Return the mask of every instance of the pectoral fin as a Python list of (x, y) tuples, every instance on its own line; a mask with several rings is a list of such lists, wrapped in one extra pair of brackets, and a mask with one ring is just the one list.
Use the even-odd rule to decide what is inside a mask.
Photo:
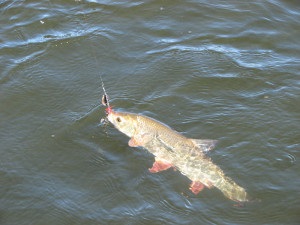
[(217, 140), (201, 139), (190, 139), (194, 144), (195, 146), (199, 148), (203, 151), (205, 152), (209, 151), (214, 148), (217, 142)]
[(136, 147), (141, 146), (141, 143), (140, 143), (133, 137), (129, 140), (128, 145), (131, 147)]
[(153, 164), (152, 168), (149, 168), (149, 170), (151, 173), (155, 173), (166, 170), (173, 166), (172, 164), (164, 160), (158, 159), (156, 158), (154, 163)]
[(136, 134), (133, 136), (131, 138), (128, 143), (129, 146), (132, 147), (136, 147), (143, 146), (150, 141), (153, 137), (152, 138), (151, 134), (147, 133), (144, 133), (140, 134)]

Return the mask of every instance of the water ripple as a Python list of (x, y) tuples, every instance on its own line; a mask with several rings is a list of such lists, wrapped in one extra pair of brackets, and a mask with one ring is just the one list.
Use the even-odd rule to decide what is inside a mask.
[[(299, 224), (299, 167), (298, 162), (299, 98), (299, 4), (294, 1), (201, 1), (110, 1), (78, 0), (61, 2), (51, 1), (4, 1), (0, 2), (1, 26), (0, 42), (1, 64), (0, 97), (1, 103), (0, 134), (1, 144), (0, 175), (2, 195), (0, 199), (1, 221), (5, 224), (220, 224)], [(173, 170), (151, 175), (147, 169), (153, 164), (153, 157), (140, 148), (127, 147), (128, 138), (109, 125), (108, 134), (99, 125), (99, 118), (105, 114), (99, 107), (102, 92), (99, 74), (102, 74), (113, 105), (116, 109), (141, 113), (158, 119), (190, 137), (219, 139), (221, 144), (209, 155), (229, 175), (247, 189), (249, 195), (262, 201), (246, 203), (244, 207), (237, 207), (216, 189), (207, 189), (195, 196), (188, 191), (189, 180)]]

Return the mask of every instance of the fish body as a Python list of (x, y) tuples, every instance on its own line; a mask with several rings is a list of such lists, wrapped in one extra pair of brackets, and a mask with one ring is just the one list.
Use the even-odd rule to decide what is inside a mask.
[(211, 160), (204, 152), (211, 150), (215, 146), (216, 142), (215, 140), (210, 140), (190, 139), (179, 133), (168, 126), (156, 120), (146, 116), (138, 114), (123, 112), (116, 112), (110, 108), (107, 111), (109, 121), (120, 131), (131, 138), (128, 143), (130, 147), (143, 147), (155, 156), (155, 161), (153, 165), (149, 170), (150, 172), (154, 173), (162, 171), (172, 167), (178, 170), (192, 181), (190, 189), (193, 193), (197, 194), (205, 187), (211, 188), (214, 187), (218, 188), (225, 196), (232, 200), (239, 202), (249, 201), (245, 189), (236, 184), (232, 179), (225, 175), (223, 171), (215, 164)]

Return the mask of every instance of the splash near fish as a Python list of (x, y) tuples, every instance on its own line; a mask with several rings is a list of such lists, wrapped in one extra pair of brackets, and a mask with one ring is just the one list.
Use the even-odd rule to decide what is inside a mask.
[(112, 123), (118, 130), (126, 135), (130, 138), (128, 145), (132, 147), (142, 147), (146, 149), (155, 156), (155, 161), (149, 171), (153, 173), (161, 172), (170, 168), (174, 168), (180, 172), (191, 180), (190, 189), (195, 195), (205, 188), (217, 187), (225, 196), (234, 201), (241, 202), (245, 202), (249, 200), (245, 189), (236, 184), (232, 179), (225, 175), (223, 171), (216, 165), (212, 161), (205, 153), (213, 149), (217, 142), (216, 140), (200, 139), (189, 139), (166, 125), (152, 118), (143, 115), (125, 112), (116, 112), (109, 106), (107, 94), (102, 99), (102, 104), (106, 106), (106, 112), (108, 121)]

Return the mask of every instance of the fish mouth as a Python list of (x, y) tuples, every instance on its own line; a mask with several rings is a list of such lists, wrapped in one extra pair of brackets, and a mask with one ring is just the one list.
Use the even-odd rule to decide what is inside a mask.
[(115, 124), (114, 120), (114, 116), (116, 113), (117, 112), (113, 111), (111, 107), (107, 107), (105, 110), (107, 115), (106, 117), (108, 121), (112, 123), (113, 124)]
[(107, 106), (107, 108), (105, 108), (105, 112), (106, 116), (103, 118), (101, 118), (100, 122), (103, 126), (103, 124), (105, 125), (109, 124), (109, 122), (113, 123), (113, 121), (111, 117), (111, 114), (115, 113), (114, 112), (111, 106)]
[(108, 114), (113, 113), (113, 111), (112, 107), (108, 106), (105, 110), (107, 115), (110, 115)]

